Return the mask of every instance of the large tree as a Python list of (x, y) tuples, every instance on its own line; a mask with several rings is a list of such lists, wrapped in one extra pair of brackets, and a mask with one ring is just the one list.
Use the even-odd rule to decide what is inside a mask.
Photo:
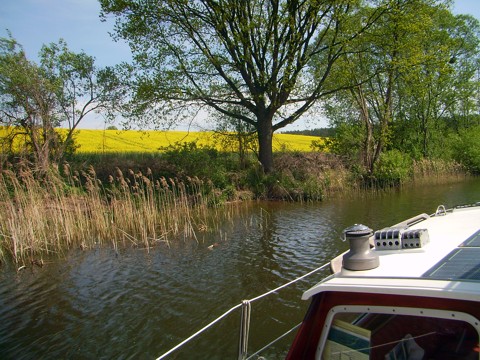
[[(431, 31), (419, 42), (418, 51), (421, 55), (416, 57), (424, 60), (403, 74), (397, 90), (399, 103), (396, 119), (396, 139), (400, 146), (415, 157), (423, 157), (428, 158), (441, 156), (445, 152), (444, 137), (449, 127), (457, 129), (462, 126), (455, 117), (464, 118), (466, 114), (471, 115), (473, 109), (477, 114), (476, 101), (478, 97), (478, 81), (477, 76), (479, 48), (479, 22), (472, 17), (461, 15), (455, 16), (447, 9), (438, 9), (431, 17), (434, 24)], [(445, 120), (450, 117), (450, 121)]]
[[(128, 41), (134, 55), (136, 73), (135, 92), (130, 109), (145, 120), (145, 110), (153, 111), (158, 122), (161, 112), (168, 107), (187, 106), (190, 111), (197, 106), (207, 108), (251, 125), (257, 130), (259, 149), (259, 159), (266, 173), (273, 170), (272, 138), (275, 131), (298, 120), (319, 98), (337, 89), (323, 86), (337, 60), (344, 51), (345, 45), (369, 27), (388, 6), (378, 6), (375, 11), (359, 13), (363, 0), (262, 0), (254, 1), (232, 0), (148, 0), (100, 0), (103, 18), (112, 13), (116, 18), (116, 35)], [(325, 61), (316, 78), (312, 77), (311, 59), (321, 53)]]
[[(14, 151), (18, 151), (18, 146), (22, 146), (42, 172), (46, 171), (52, 161), (56, 162), (62, 159), (67, 149), (72, 147), (74, 132), (88, 114), (110, 109), (122, 93), (112, 69), (97, 69), (94, 64), (94, 58), (82, 52), (78, 53), (71, 52), (63, 40), (42, 47), (39, 55), (40, 63), (28, 60), (22, 47), (11, 37), (0, 39), (0, 124), (11, 129), (4, 133), (2, 140), (3, 147), (9, 146)], [(64, 127), (64, 131), (57, 131), (58, 127)]]
[(348, 124), (358, 129), (356, 146), (365, 172), (371, 175), (382, 152), (394, 148), (405, 151), (417, 157), (430, 156), (432, 149), (431, 139), (440, 133), (439, 121), (453, 105), (459, 100), (460, 88), (465, 89), (472, 77), (471, 66), (466, 72), (457, 65), (461, 58), (463, 64), (469, 58), (472, 65), (476, 65), (475, 59), (478, 43), (476, 33), (478, 26), (472, 19), (460, 16), (456, 17), (448, 10), (448, 1), (428, 0), (393, 0), (392, 11), (385, 13), (373, 27), (354, 43), (350, 44), (353, 49), (338, 61), (339, 66), (335, 72), (335, 80), (352, 84), (348, 91), (337, 92), (330, 100), (328, 108), (332, 120), (342, 130), (348, 129)]

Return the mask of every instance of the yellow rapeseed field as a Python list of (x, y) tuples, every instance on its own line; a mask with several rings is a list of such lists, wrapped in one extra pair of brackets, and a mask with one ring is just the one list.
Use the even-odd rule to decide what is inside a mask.
[[(79, 129), (75, 137), (76, 144), (79, 146), (77, 150), (78, 153), (102, 153), (115, 152), (119, 153), (140, 152), (156, 152), (160, 149), (177, 143), (192, 142), (196, 141), (198, 146), (203, 146), (207, 145), (216, 147), (220, 150), (232, 150), (230, 149), (222, 149), (216, 140), (213, 132), (162, 131), (111, 130), (97, 130)], [(273, 145), (274, 151), (281, 151), (285, 150), (296, 151), (311, 151), (311, 144), (313, 140), (319, 141), (321, 138), (313, 136), (296, 135), (286, 134), (274, 134)], [(0, 126), (0, 137), (6, 136), (6, 129)]]
[[(192, 142), (196, 141), (198, 146), (219, 146), (213, 132), (162, 131), (106, 130), (79, 130), (76, 138), (76, 142), (79, 147), (76, 151), (83, 153), (124, 152), (155, 152), (164, 147), (177, 143)], [(313, 140), (319, 140), (318, 137), (310, 136), (283, 134), (275, 134), (273, 142), (274, 151), (284, 150), (301, 151), (311, 151), (311, 144)]]

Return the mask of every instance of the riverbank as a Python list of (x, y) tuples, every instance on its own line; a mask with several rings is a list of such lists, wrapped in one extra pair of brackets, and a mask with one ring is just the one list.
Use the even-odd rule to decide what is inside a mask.
[[(230, 158), (231, 154), (221, 154), (209, 149), (186, 149), (158, 157), (149, 155), (130, 157), (105, 155), (87, 158), (81, 157), (46, 176), (40, 178), (27, 166), (19, 164), (14, 168), (2, 170), (0, 181), (0, 262), (14, 261), (18, 267), (42, 265), (44, 256), (59, 255), (71, 248), (88, 249), (98, 245), (109, 246), (116, 250), (122, 247), (140, 247), (146, 249), (184, 239), (197, 239), (198, 234), (218, 231), (218, 225), (233, 215), (237, 202), (250, 200), (317, 201), (364, 190), (362, 183), (333, 155), (321, 153), (275, 153), (276, 173), (264, 175), (257, 164), (248, 161), (242, 165)], [(411, 179), (443, 182), (459, 178), (459, 169), (445, 163), (429, 161), (416, 164), (412, 169)]]

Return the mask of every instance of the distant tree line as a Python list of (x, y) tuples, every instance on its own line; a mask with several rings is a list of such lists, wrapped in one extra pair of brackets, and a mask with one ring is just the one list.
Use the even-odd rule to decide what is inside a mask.
[(314, 129), (294, 130), (282, 131), (282, 133), (296, 135), (316, 136), (321, 137), (333, 137), (335, 134), (335, 129), (333, 128), (316, 128)]

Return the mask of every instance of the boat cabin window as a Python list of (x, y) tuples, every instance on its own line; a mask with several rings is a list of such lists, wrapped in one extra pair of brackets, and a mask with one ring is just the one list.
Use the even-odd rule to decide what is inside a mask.
[(446, 359), (479, 359), (480, 350), (479, 345), (479, 321), (469, 314), (437, 310), (402, 308), (388, 309), (380, 307), (367, 307), (367, 312), (351, 311), (360, 309), (349, 309), (345, 307), (335, 307), (328, 317), (317, 351), (317, 359), (348, 359), (397, 360)]

